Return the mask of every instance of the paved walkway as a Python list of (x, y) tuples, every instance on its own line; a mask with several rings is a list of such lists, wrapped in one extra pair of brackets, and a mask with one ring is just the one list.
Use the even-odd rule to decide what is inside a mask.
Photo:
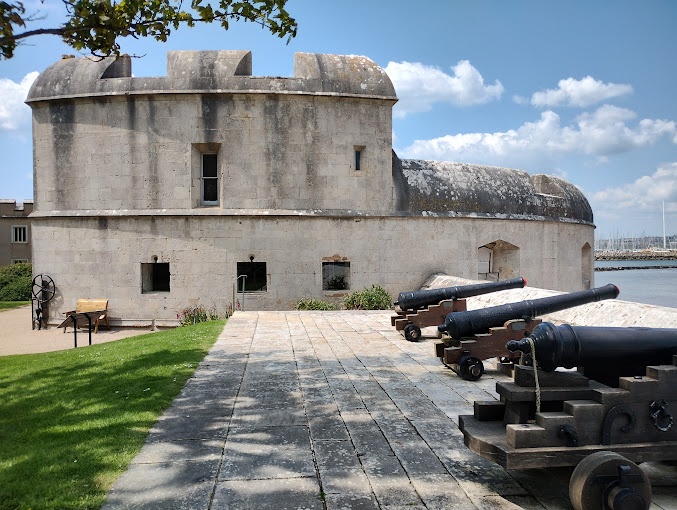
[[(126, 473), (114, 485), (103, 508), (204, 509), (487, 509), (498, 510), (525, 509), (572, 510), (568, 498), (568, 469), (510, 472), (469, 452), (456, 423), (458, 415), (472, 413), (472, 401), (495, 399), (495, 381), (503, 377), (490, 369), (478, 383), (463, 381), (434, 358), (432, 342), (409, 343), (390, 326), (389, 314), (382, 312), (239, 312), (229, 320), (221, 336), (173, 404), (150, 431), (147, 442)], [(677, 466), (650, 472), (654, 485), (654, 509), (677, 509)]]

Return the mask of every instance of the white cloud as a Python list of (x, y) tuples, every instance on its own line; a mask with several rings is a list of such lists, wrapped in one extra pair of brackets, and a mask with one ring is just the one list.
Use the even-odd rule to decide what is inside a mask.
[(562, 127), (559, 115), (551, 111), (542, 112), (539, 120), (525, 123), (517, 129), (493, 133), (465, 133), (445, 136), (429, 140), (417, 140), (401, 152), (403, 157), (493, 164), (503, 166), (519, 164), (554, 164), (560, 157), (576, 154), (593, 156), (601, 162), (609, 155), (621, 153), (655, 143), (666, 135), (676, 144), (677, 126), (674, 121), (647, 119), (634, 122), (636, 115), (633, 111), (609, 105), (603, 105), (594, 112), (580, 114), (572, 125)]
[(38, 75), (38, 72), (31, 72), (24, 77), (19, 84), (9, 79), (0, 79), (0, 111), (0, 130), (16, 130), (29, 121), (30, 117), (30, 108), (24, 103), (31, 85)]
[(430, 111), (434, 103), (443, 102), (459, 106), (467, 106), (487, 103), (500, 98), (504, 90), (503, 85), (497, 80), (491, 85), (485, 85), (482, 75), (466, 60), (462, 60), (452, 67), (453, 75), (449, 75), (439, 68), (415, 62), (389, 62), (385, 70), (394, 84), (399, 100), (394, 109), (393, 114), (397, 117), (403, 117), (410, 113)]
[(602, 211), (618, 211), (619, 209), (634, 210), (638, 212), (645, 211), (659, 211), (664, 201), (666, 206), (666, 212), (672, 210), (677, 211), (677, 162), (662, 164), (652, 175), (645, 175), (628, 184), (618, 187), (610, 187), (590, 195), (591, 202)]
[[(531, 98), (531, 105), (538, 107), (546, 107), (565, 106), (586, 107), (606, 100), (615, 97), (632, 93), (633, 89), (631, 85), (610, 83), (606, 84), (599, 80), (596, 80), (589, 75), (580, 80), (572, 78), (563, 79), (559, 81), (557, 89), (549, 89), (534, 93)], [(522, 102), (514, 98), (517, 103), (522, 104)]]

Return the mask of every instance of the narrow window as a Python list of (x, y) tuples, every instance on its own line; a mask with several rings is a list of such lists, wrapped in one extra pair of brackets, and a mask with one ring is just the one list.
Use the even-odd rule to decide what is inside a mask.
[(354, 169), (357, 171), (362, 170), (364, 165), (363, 156), (363, 152), (365, 148), (365, 146), (354, 146), (355, 159), (354, 162)]
[(267, 292), (267, 281), (266, 262), (251, 262), (237, 262), (237, 275), (238, 279), (237, 286), (237, 291), (241, 293), (244, 279), (244, 286), (245, 292)]
[(211, 154), (201, 154), (201, 205), (218, 205), (218, 175), (217, 154), (209, 153)]
[(141, 263), (142, 275), (142, 293), (155, 292), (170, 292), (170, 274), (169, 263)]
[(28, 241), (27, 230), (28, 226), (11, 226), (11, 243), (27, 243)]
[(322, 262), (322, 272), (323, 290), (328, 291), (333, 291), (348, 290), (350, 287), (350, 262)]
[(16, 264), (27, 263), (29, 262), (28, 259), (12, 259), (11, 262), (11, 264)]
[(594, 282), (594, 253), (592, 248), (589, 243), (586, 242), (583, 246), (581, 252), (582, 265), (581, 269), (582, 275), (582, 286), (583, 290), (590, 289)]

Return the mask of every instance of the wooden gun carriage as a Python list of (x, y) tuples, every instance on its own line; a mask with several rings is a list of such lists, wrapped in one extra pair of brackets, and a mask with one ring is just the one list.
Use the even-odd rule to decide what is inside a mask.
[[(636, 463), (651, 461), (677, 460), (677, 430), (673, 415), (677, 410), (677, 330), (641, 328), (580, 328), (543, 323), (533, 331), (530, 339), (512, 343), (508, 347), (510, 351), (535, 352), (537, 365), (549, 371), (523, 366), (515, 366), (513, 382), (496, 383), (500, 401), (474, 402), (474, 415), (458, 417), (466, 446), (472, 451), (508, 469), (521, 469), (575, 466), (569, 485), (570, 498), (575, 510), (648, 510), (651, 499), (651, 487), (647, 477)], [(557, 367), (568, 367), (576, 365), (580, 371), (552, 371)], [(609, 385), (586, 376), (599, 374)]]

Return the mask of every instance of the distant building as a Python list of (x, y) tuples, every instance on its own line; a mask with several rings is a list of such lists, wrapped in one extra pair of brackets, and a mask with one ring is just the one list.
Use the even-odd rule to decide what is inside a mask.
[(35, 272), (53, 276), (58, 292), (49, 309), (55, 321), (80, 298), (108, 298), (114, 324), (174, 324), (179, 310), (199, 302), (222, 309), (242, 298), (233, 291), (245, 284), (247, 309), (289, 310), (297, 299), (310, 297), (337, 301), (352, 290), (379, 283), (392, 294), (418, 288), (436, 271), (465, 278), (504, 279), (523, 275), (532, 286), (573, 292), (589, 286), (593, 276), (593, 214), (587, 201), (575, 186), (559, 178), (516, 170), (461, 163), (400, 160), (392, 149), (392, 108), (398, 97), (386, 72), (366, 57), (296, 53), (293, 78), (251, 76), (251, 53), (246, 51), (169, 51), (166, 77), (133, 77), (130, 57), (100, 59), (74, 58), (57, 61), (36, 79), (26, 99), (33, 112), (35, 195), (33, 258)]
[(10, 264), (24, 262), (31, 262), (31, 220), (27, 217), (33, 210), (33, 200), (26, 200), (22, 203), (17, 204), (15, 200), (0, 199), (0, 266), (4, 266)]

